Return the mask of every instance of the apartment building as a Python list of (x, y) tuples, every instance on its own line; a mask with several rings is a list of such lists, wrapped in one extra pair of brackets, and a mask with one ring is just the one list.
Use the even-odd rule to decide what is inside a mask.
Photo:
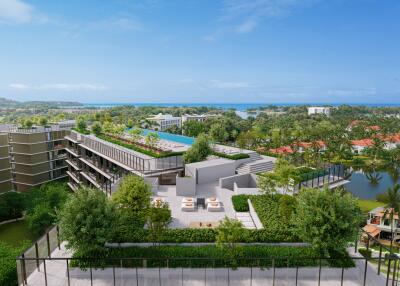
[(203, 122), (209, 117), (215, 115), (197, 114), (185, 114), (181, 116), (182, 122), (183, 125), (185, 122), (192, 121)]
[(3, 193), (13, 190), (12, 181), (11, 166), (9, 154), (10, 150), (9, 151), (10, 146), (8, 140), (8, 135), (6, 134), (1, 134), (0, 132), (0, 194)]
[(68, 166), (67, 174), (69, 178), (68, 186), (75, 192), (82, 184), (102, 190), (109, 196), (116, 190), (121, 178), (124, 174), (135, 174), (144, 178), (149, 182), (153, 184), (175, 184), (177, 173), (183, 171), (183, 160), (182, 156), (173, 156), (165, 158), (154, 158), (109, 142), (100, 139), (93, 135), (84, 135), (72, 130), (66, 137), (66, 149), (67, 155), (66, 162)]
[[(48, 127), (37, 127), (26, 129), (8, 125), (1, 128), (1, 146), (7, 146), (7, 148), (3, 147), (1, 153), (1, 157), (8, 152), (8, 161), (10, 165), (12, 189), (16, 191), (26, 191), (33, 187), (52, 181), (67, 177), (66, 171), (67, 167), (65, 160), (66, 156), (65, 145), (65, 136), (70, 132), (69, 128), (63, 128), (57, 125), (53, 125)], [(2, 165), (6, 166), (4, 162)]]
[(327, 116), (330, 116), (331, 108), (329, 107), (308, 107), (308, 115), (323, 114)]
[(174, 126), (180, 128), (182, 123), (181, 118), (182, 117), (175, 117), (170, 114), (162, 114), (160, 113), (156, 115), (148, 118), (146, 119), (151, 122), (153, 125), (152, 124), (152, 129), (159, 131), (164, 131)]

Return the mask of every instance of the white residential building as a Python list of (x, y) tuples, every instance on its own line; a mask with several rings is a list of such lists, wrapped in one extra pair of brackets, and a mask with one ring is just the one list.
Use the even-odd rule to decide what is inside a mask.
[(182, 120), (182, 124), (186, 122), (191, 121), (203, 122), (209, 117), (214, 116), (216, 115), (212, 115), (200, 114), (201, 115), (195, 114), (185, 114), (181, 116)]
[(182, 117), (175, 117), (170, 114), (164, 114), (160, 113), (156, 115), (148, 118), (146, 119), (153, 123), (154, 123), (153, 128), (153, 129), (161, 131), (164, 131), (169, 128), (175, 126), (179, 128), (180, 128), (182, 123), (181, 118)]
[(331, 108), (329, 107), (308, 107), (308, 115), (321, 114), (325, 114), (327, 116), (331, 115), (330, 114)]

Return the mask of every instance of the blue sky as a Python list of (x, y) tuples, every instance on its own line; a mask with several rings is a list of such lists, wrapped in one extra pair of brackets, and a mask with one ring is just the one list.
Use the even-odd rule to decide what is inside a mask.
[(0, 0), (0, 96), (20, 100), (68, 100), (84, 102), (199, 102), (232, 103), (254, 102), (261, 103), (400, 103), (400, 1), (396, 0), (208, 0), (148, 0), (139, 1), (117, 0), (113, 1), (55, 0)]

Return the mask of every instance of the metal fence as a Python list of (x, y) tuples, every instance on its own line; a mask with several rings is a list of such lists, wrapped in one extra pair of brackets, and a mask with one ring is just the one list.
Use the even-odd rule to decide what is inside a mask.
[[(383, 255), (381, 250), (386, 248), (381, 245), (379, 256), (372, 257), (356, 255), (348, 258), (336, 259), (320, 257), (280, 257), (242, 258), (234, 260), (211, 258), (149, 258), (131, 257), (109, 258), (79, 258), (65, 257), (65, 252), (61, 251), (58, 228), (54, 227), (17, 258), (17, 268), (19, 285), (27, 286), (68, 285), (134, 285), (138, 286), (167, 285), (216, 285), (220, 286), (243, 285), (255, 286), (262, 285), (297, 285), (302, 286), (315, 285), (366, 285), (377, 286), (381, 285), (392, 286), (399, 284), (400, 262), (397, 255)], [(378, 241), (368, 236), (367, 241), (363, 243), (368, 250), (370, 246), (369, 241)], [(355, 245), (355, 253), (360, 246), (359, 241)]]

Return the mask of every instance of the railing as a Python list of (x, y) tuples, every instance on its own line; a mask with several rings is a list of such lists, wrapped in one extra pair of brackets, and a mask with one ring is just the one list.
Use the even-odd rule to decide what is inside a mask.
[(314, 172), (309, 172), (304, 179), (295, 186), (295, 190), (297, 191), (303, 188), (318, 188), (345, 180), (345, 179), (349, 174), (349, 169), (342, 165), (335, 165), (322, 169), (324, 170), (318, 170)]
[(26, 128), (14, 126), (12, 126), (8, 128), (8, 132), (13, 133), (22, 133), (24, 134), (49, 132), (53, 131), (57, 131), (70, 130), (70, 128), (68, 127), (61, 127), (57, 125), (52, 125), (50, 126), (37, 126), (30, 128)]
[(161, 172), (169, 170), (178, 169), (183, 168), (183, 160), (182, 156), (174, 156), (163, 158), (155, 158), (149, 159), (141, 157), (120, 146), (116, 145), (112, 143), (106, 142), (100, 139), (86, 136), (82, 136), (83, 138), (82, 144), (95, 151), (102, 155), (112, 159), (134, 170), (144, 174), (149, 174)]
[[(379, 257), (364, 257), (356, 256), (341, 258), (311, 257), (274, 257), (229, 259), (207, 258), (153, 258), (131, 257), (101, 258), (81, 258), (65, 257), (64, 247), (60, 245), (58, 228), (54, 227), (50, 230), (31, 247), (17, 258), (17, 268), (19, 285), (133, 285), (216, 285), (220, 286), (231, 285), (345, 285), (377, 286), (382, 285), (397, 285), (399, 281), (400, 261), (397, 255), (381, 256), (384, 246), (380, 245), (381, 249)], [(365, 247), (369, 248), (369, 241), (375, 239), (370, 237)], [(358, 240), (355, 246), (355, 253), (359, 245)]]

